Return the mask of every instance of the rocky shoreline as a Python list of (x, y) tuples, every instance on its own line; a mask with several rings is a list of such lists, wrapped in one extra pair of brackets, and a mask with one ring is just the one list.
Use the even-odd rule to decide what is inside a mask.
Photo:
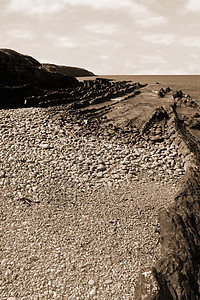
[[(35, 299), (161, 299), (200, 299), (199, 284), (199, 242), (200, 156), (198, 134), (200, 118), (199, 106), (188, 95), (184, 95), (182, 91), (175, 92), (168, 88), (125, 81), (115, 81), (103, 78), (98, 78), (81, 82), (74, 78), (68, 78), (51, 70), (42, 71), (39, 62), (27, 56), (22, 57), (15, 53), (9, 51), (16, 59), (9, 58), (10, 63), (22, 62), (25, 69), (18, 67), (16, 71), (18, 82), (14, 85), (10, 76), (0, 87), (1, 108), (0, 112), (1, 124), (0, 170), (1, 262), (0, 296), (2, 300)], [(28, 81), (24, 82), (26, 71), (30, 75)], [(47, 86), (50, 82), (54, 82), (54, 87)], [(45, 74), (41, 83), (41, 71)]]
[[(111, 130), (109, 135), (103, 133), (97, 136), (93, 130), (86, 129), (80, 130), (80, 124), (71, 124), (58, 118), (58, 107), (53, 118), (51, 108), (24, 108), (15, 110), (1, 110), (1, 170), (1, 185), (2, 197), (1, 201), (2, 249), (1, 272), (2, 272), (1, 293), (2, 300), (12, 296), (16, 299), (59, 299), (64, 296), (69, 299), (80, 298), (112, 299), (119, 298), (133, 299), (135, 291), (134, 287), (140, 272), (160, 258), (159, 227), (158, 216), (160, 211), (170, 205), (185, 173), (183, 160), (169, 135), (163, 143), (148, 143), (137, 137), (133, 144), (116, 135), (115, 129)], [(162, 161), (166, 161), (165, 167)]]

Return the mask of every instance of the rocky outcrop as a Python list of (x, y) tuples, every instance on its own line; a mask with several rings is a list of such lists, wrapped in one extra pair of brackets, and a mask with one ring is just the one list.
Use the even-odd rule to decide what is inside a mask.
[(65, 75), (57, 72), (53, 72), (45, 70), (39, 62), (33, 58), (29, 56), (21, 54), (15, 51), (8, 49), (0, 49), (0, 66), (1, 64), (0, 73), (0, 83), (9, 86), (16, 86), (26, 84), (30, 84), (37, 87), (50, 89), (57, 88), (67, 87), (77, 85), (78, 81), (75, 79)]
[(76, 68), (74, 69), (63, 66), (59, 66), (48, 64), (41, 64), (36, 60), (29, 56), (20, 54), (10, 49), (0, 49), (0, 63), (1, 67), (0, 72), (0, 108), (6, 108), (40, 106), (45, 107), (59, 105), (71, 105), (70, 108), (82, 108), (91, 104), (95, 104), (118, 98), (121, 100), (125, 100), (140, 93), (138, 89), (143, 86), (138, 83), (134, 83), (127, 81), (119, 82), (104, 78), (98, 78), (94, 80), (84, 80), (83, 82), (79, 82), (76, 78), (68, 76), (69, 70), (77, 73), (72, 75), (81, 76), (86, 76), (93, 75), (92, 73), (83, 69)]
[(173, 93), (174, 102), (177, 106), (181, 106), (197, 108), (198, 106), (198, 104), (193, 100), (189, 94), (188, 95), (184, 95), (182, 91), (183, 90), (180, 90)]
[(167, 87), (166, 89), (161, 88), (158, 92), (158, 96), (161, 98), (162, 98), (168, 93), (171, 91), (171, 88)]
[(73, 67), (69, 66), (65, 66), (52, 64), (44, 63), (43, 65), (42, 63), (42, 68), (47, 71), (50, 72), (55, 72), (64, 75), (72, 77), (79, 77), (94, 76), (95, 74), (83, 68)]
[(160, 214), (160, 239), (162, 250), (162, 259), (156, 264), (154, 269), (142, 273), (140, 278), (136, 287), (135, 299), (155, 300), (196, 299), (200, 299), (200, 262), (199, 258), (200, 248), (200, 161), (200, 153), (197, 142), (189, 133), (186, 129), (183, 123), (179, 120), (174, 107), (167, 112), (168, 116), (167, 124), (169, 133), (179, 147), (179, 154), (183, 159), (185, 163), (185, 179), (181, 189), (177, 194), (173, 207), (165, 211)]
[(138, 83), (132, 83), (125, 81), (120, 82), (119, 80), (115, 82), (111, 80), (107, 80), (102, 78), (98, 78), (94, 80), (85, 80), (79, 84), (76, 88), (61, 89), (54, 91), (47, 91), (42, 94), (25, 98), (26, 106), (40, 106), (45, 107), (59, 105), (68, 105), (68, 108), (73, 109), (83, 108), (89, 106), (87, 105), (102, 103), (114, 99), (118, 99), (118, 101), (126, 100), (130, 97), (133, 97), (141, 92), (139, 90), (142, 86)]

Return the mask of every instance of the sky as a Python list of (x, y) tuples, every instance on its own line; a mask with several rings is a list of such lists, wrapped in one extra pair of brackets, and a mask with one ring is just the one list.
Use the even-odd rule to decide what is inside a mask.
[(172, 1), (160, 0), (0, 0), (0, 48), (9, 48), (21, 53), (30, 55), (41, 62), (45, 62), (85, 68), (97, 74), (114, 75), (151, 75), (156, 74), (173, 75), (200, 74), (200, 0), (176, 0)]

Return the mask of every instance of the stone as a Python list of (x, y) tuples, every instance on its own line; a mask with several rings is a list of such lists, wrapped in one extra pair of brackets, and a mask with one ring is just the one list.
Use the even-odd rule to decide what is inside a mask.
[(0, 171), (0, 178), (3, 178), (5, 175), (5, 171), (1, 170)]
[(110, 181), (107, 182), (108, 187), (112, 187), (113, 183)]
[(103, 176), (103, 172), (99, 172), (95, 175), (99, 178), (102, 178)]
[(88, 281), (88, 284), (92, 286), (93, 285), (95, 284), (95, 281), (91, 279)]
[(95, 286), (89, 293), (90, 296), (95, 296), (97, 292), (97, 288)]
[(104, 164), (100, 164), (99, 166), (98, 164), (97, 171), (102, 171), (102, 172), (106, 170), (106, 166)]
[(4, 266), (8, 264), (9, 260), (7, 259), (3, 259), (1, 262), (1, 266)]
[(106, 284), (112, 284), (114, 282), (110, 279), (106, 279), (108, 280), (105, 280), (104, 284), (108, 285)]
[(39, 147), (45, 149), (49, 149), (50, 147), (51, 146), (47, 143), (43, 143), (39, 144)]

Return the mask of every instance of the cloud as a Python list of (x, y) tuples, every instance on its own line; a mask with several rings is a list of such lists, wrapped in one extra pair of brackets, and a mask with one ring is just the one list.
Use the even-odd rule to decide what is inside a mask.
[(7, 35), (12, 38), (19, 39), (33, 40), (32, 39), (33, 37), (31, 33), (23, 29), (14, 29), (7, 31)]
[(96, 10), (109, 9), (113, 10), (125, 8), (130, 8), (134, 2), (131, 0), (122, 0), (124, 1), (118, 0), (64, 0), (65, 2), (66, 3), (75, 6), (88, 6)]
[(146, 64), (166, 64), (167, 62), (163, 57), (155, 55), (156, 56), (152, 55), (148, 55), (142, 54), (139, 56), (139, 58), (141, 62), (141, 63)]
[(74, 42), (68, 37), (62, 36), (64, 37), (60, 37), (56, 38), (55, 44), (54, 42), (55, 47), (62, 48), (73, 48), (77, 46), (78, 44)]
[(156, 13), (149, 9), (148, 5), (152, 4), (153, 0), (149, 0), (143, 1), (144, 3), (139, 2), (139, 0), (76, 0), (33, 0), (10, 0), (8, 7), (9, 10), (26, 15), (31, 15), (33, 16), (38, 15), (53, 14), (57, 12), (60, 12), (64, 9), (70, 6), (73, 7), (87, 7), (94, 10), (111, 11), (111, 12), (116, 11), (123, 12), (127, 13), (133, 17), (133, 21), (140, 25), (145, 27), (150, 26), (167, 23), (167, 18)]
[(117, 31), (117, 27), (119, 27), (115, 24), (110, 24), (98, 23), (94, 23), (96, 24), (85, 25), (84, 28), (85, 30), (96, 34), (103, 34), (110, 35), (116, 32)]
[(103, 54), (99, 56), (102, 60), (106, 60), (110, 58), (109, 57), (108, 55), (103, 55)]
[(142, 39), (147, 42), (160, 45), (164, 45), (168, 46), (172, 44), (175, 41), (176, 37), (175, 35), (171, 34), (147, 34), (149, 35), (145, 34), (147, 35), (143, 35)]
[(190, 36), (192, 37), (188, 37), (182, 38), (180, 39), (180, 43), (184, 45), (184, 46), (191, 47), (196, 47), (194, 48), (198, 47), (199, 49), (200, 45), (200, 37), (198, 36)]
[(11, 12), (12, 11), (21, 13), (25, 15), (35, 15), (52, 14), (62, 10), (63, 9), (65, 5), (65, 1), (63, 0), (55, 0), (51, 1), (47, 0), (11, 0), (9, 4), (8, 3), (8, 8)]
[(199, 12), (200, 10), (200, 1), (198, 0), (188, 0), (186, 7), (186, 10), (189, 12)]

